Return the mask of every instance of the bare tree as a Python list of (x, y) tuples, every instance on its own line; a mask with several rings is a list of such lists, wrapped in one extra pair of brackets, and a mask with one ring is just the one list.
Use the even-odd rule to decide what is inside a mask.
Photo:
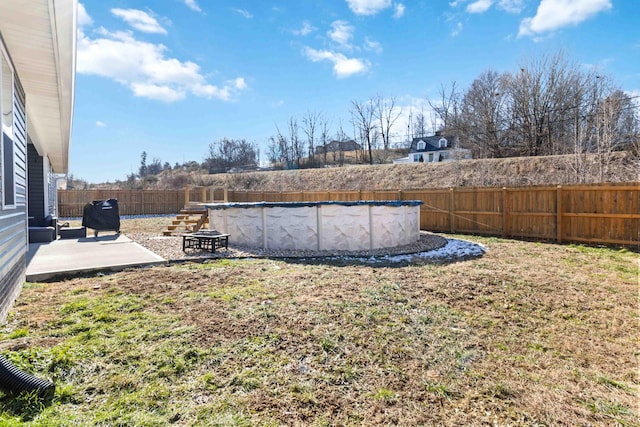
[(579, 102), (581, 75), (579, 69), (567, 60), (563, 52), (559, 52), (553, 55), (547, 55), (537, 58), (531, 58), (522, 64), (519, 73), (507, 74), (505, 78), (507, 82), (505, 89), (510, 98), (511, 117), (513, 123), (511, 135), (513, 144), (516, 148), (517, 154), (530, 156), (562, 154), (570, 151), (571, 144), (566, 142), (573, 140), (572, 122), (574, 117), (571, 113)]
[(269, 136), (268, 158), (273, 163), (282, 163), (285, 168), (289, 167), (292, 161), (292, 150), (288, 138), (282, 133), (276, 124), (276, 135)]
[(329, 142), (329, 121), (325, 118), (321, 118), (319, 123), (320, 131), (320, 141), (324, 149), (322, 150), (323, 156), (323, 164), (326, 164), (327, 149), (327, 145)]
[(385, 160), (388, 155), (391, 146), (390, 142), (391, 138), (391, 129), (402, 113), (402, 109), (396, 106), (396, 99), (394, 96), (388, 97), (377, 96), (375, 100), (376, 118), (378, 119), (380, 128), (380, 133), (382, 141)]
[(360, 139), (367, 148), (369, 157), (369, 163), (373, 165), (373, 160), (372, 151), (373, 147), (376, 143), (378, 135), (376, 131), (377, 126), (375, 122), (376, 104), (375, 99), (371, 98), (366, 101), (352, 100), (352, 107), (350, 111), (352, 122), (356, 131), (358, 132)]
[(421, 110), (416, 114), (412, 121), (411, 125), (413, 129), (412, 135), (408, 135), (409, 142), (413, 138), (427, 137), (427, 124), (423, 106), (421, 106)]
[(307, 113), (303, 116), (302, 121), (302, 127), (303, 131), (307, 137), (307, 141), (309, 164), (310, 167), (314, 167), (315, 145), (316, 139), (316, 135), (319, 126), (321, 126), (322, 117), (322, 113), (307, 111)]
[(288, 125), (289, 135), (289, 139), (294, 161), (296, 162), (298, 168), (302, 167), (301, 166), (301, 161), (303, 157), (303, 146), (302, 142), (299, 137), (299, 129), (296, 117), (291, 116), (289, 120)]
[(444, 133), (457, 133), (455, 128), (460, 112), (460, 94), (456, 86), (456, 82), (452, 81), (451, 88), (445, 85), (441, 85), (440, 91), (438, 93), (438, 100), (436, 101), (427, 97), (427, 102), (434, 113), (437, 120), (434, 124), (433, 127)]
[(494, 71), (488, 71), (483, 73), (472, 83), (471, 87), (464, 96), (462, 103), (461, 119), (458, 128), (459, 133), (465, 142), (474, 152), (474, 157), (505, 157), (507, 153), (508, 122), (505, 117), (504, 112), (505, 98), (503, 77)]
[(231, 168), (237, 167), (251, 169), (257, 168), (259, 155), (257, 145), (249, 142), (244, 139), (232, 139), (224, 138), (209, 145), (209, 154), (204, 162), (210, 173), (219, 173), (228, 171)]
[(610, 176), (611, 171), (610, 168), (613, 152), (631, 148), (631, 143), (637, 136), (638, 122), (635, 113), (635, 107), (630, 98), (619, 89), (606, 90), (608, 95), (598, 103), (598, 108), (596, 112), (597, 130), (598, 134), (597, 141), (598, 165), (599, 179), (602, 183), (604, 176)]
[(344, 142), (348, 141), (348, 137), (346, 133), (343, 128), (343, 127), (341, 122), (336, 133), (336, 140), (338, 143), (338, 150), (333, 150), (333, 161), (338, 162), (339, 166), (344, 166), (345, 155)]

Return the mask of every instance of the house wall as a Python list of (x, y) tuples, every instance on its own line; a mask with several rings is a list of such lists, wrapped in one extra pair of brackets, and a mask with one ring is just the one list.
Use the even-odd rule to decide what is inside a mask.
[[(4, 85), (0, 85), (0, 100), (10, 97), (13, 114), (12, 126), (8, 128), (3, 127), (2, 138), (8, 137), (13, 147), (13, 175), (15, 198), (13, 205), (5, 205), (5, 185), (4, 176), (5, 168), (10, 167), (5, 160), (4, 143), (0, 145), (2, 152), (0, 159), (0, 193), (0, 320), (4, 320), (8, 310), (19, 293), (25, 279), (27, 243), (27, 157), (25, 106), (24, 92), (15, 73), (10, 73), (13, 79), (12, 85), (13, 93), (3, 89)], [(10, 58), (4, 44), (0, 38), (0, 54), (11, 64)], [(6, 72), (0, 75), (0, 81), (8, 77)], [(0, 111), (5, 103), (0, 102)], [(5, 115), (5, 110), (0, 112)]]
[(43, 159), (38, 153), (33, 144), (28, 144), (28, 213), (29, 221), (35, 225), (40, 223), (46, 215), (45, 205), (44, 172), (44, 163)]
[(30, 225), (37, 225), (42, 223), (43, 219), (49, 215), (53, 216), (57, 216), (57, 192), (55, 176), (53, 172), (48, 158), (40, 155), (34, 145), (29, 142), (28, 147), (28, 215)]

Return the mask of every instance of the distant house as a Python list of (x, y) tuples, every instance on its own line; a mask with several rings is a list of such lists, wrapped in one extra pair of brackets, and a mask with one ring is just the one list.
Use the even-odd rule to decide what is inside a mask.
[(362, 150), (362, 146), (353, 140), (349, 140), (343, 141), (332, 140), (332, 141), (324, 145), (316, 147), (315, 154), (321, 154), (333, 152), (341, 152)]
[(25, 278), (30, 224), (36, 229), (57, 213), (56, 173), (67, 173), (75, 84), (77, 0), (0, 0), (0, 114), (2, 131), (0, 135), (0, 320), (4, 320), (8, 310), (19, 293)]
[(457, 160), (472, 158), (471, 151), (466, 149), (456, 148), (457, 140), (456, 136), (444, 136), (438, 134), (431, 136), (413, 138), (409, 149), (409, 153), (407, 157), (392, 160), (394, 164), (415, 163), (426, 163), (449, 162)]

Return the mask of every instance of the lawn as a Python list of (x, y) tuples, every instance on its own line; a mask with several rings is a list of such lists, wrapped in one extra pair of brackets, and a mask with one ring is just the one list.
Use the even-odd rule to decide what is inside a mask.
[(26, 284), (2, 332), (0, 351), (21, 369), (56, 382), (57, 390), (52, 401), (42, 402), (30, 395), (12, 396), (0, 393), (0, 425), (116, 426), (339, 425), (516, 425), (640, 425), (638, 406), (639, 373), (638, 254), (629, 250), (539, 243), (466, 236), (448, 236), (476, 241), (489, 249), (484, 257), (450, 264), (430, 264), (401, 267), (340, 266), (259, 259), (177, 264), (42, 284)]

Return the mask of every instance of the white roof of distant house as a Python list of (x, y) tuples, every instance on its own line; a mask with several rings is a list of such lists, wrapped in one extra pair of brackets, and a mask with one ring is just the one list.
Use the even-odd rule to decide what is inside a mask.
[(26, 93), (28, 132), (39, 153), (48, 156), (55, 173), (66, 173), (68, 169), (68, 160), (74, 103), (77, 25), (77, 0), (0, 0), (0, 33), (7, 46), (18, 76)]

